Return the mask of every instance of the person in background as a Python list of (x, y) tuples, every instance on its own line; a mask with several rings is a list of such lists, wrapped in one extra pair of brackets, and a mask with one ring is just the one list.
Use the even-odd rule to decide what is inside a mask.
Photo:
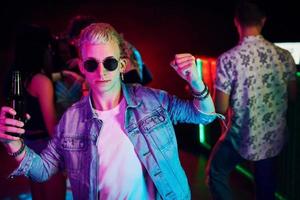
[(276, 182), (275, 159), (281, 151), (286, 141), (286, 117), (288, 97), (295, 102), (296, 97), (295, 64), (291, 55), (287, 50), (282, 49), (268, 41), (261, 35), (266, 19), (265, 11), (256, 3), (243, 1), (239, 3), (236, 8), (234, 21), (239, 37), (239, 42), (235, 47), (221, 55), (217, 61), (217, 72), (215, 85), (216, 91), (216, 111), (222, 114), (231, 113), (229, 116), (228, 128), (221, 136), (212, 151), (207, 168), (207, 180), (213, 199), (233, 199), (229, 184), (229, 178), (230, 174), (235, 168), (237, 164), (247, 160), (252, 162), (254, 166), (254, 171), (256, 194), (256, 199), (261, 200), (267, 200), (275, 199)]
[(54, 83), (55, 97), (55, 101), (58, 118), (60, 118), (65, 111), (74, 103), (81, 99), (83, 95), (84, 96), (88, 95), (89, 88), (87, 84), (84, 80), (84, 78), (80, 71), (78, 66), (79, 60), (77, 45), (78, 38), (81, 30), (90, 24), (97, 21), (95, 17), (89, 16), (77, 15), (71, 19), (65, 31), (62, 32), (53, 37), (53, 63), (51, 71), (52, 71), (51, 76)]
[[(16, 35), (14, 64), (10, 71), (18, 70), (21, 72), (24, 89), (24, 95), (27, 111), (30, 115), (30, 119), (26, 123), (26, 132), (24, 141), (26, 145), (32, 149), (35, 153), (40, 154), (46, 147), (50, 139), (53, 135), (54, 129), (57, 121), (54, 103), (54, 94), (53, 87), (48, 71), (47, 71), (52, 63), (51, 56), (51, 44), (52, 40), (51, 35), (48, 29), (37, 25), (30, 24), (26, 24), (20, 26)], [(31, 193), (34, 200), (57, 199), (65, 199), (65, 179), (61, 172), (44, 183), (38, 183), (30, 180)], [(6, 96), (8, 96), (8, 92), (10, 89), (9, 78), (11, 77), (9, 72), (5, 86), (7, 86)]]
[(77, 15), (73, 17), (72, 17), (67, 26), (66, 32), (62, 33), (62, 37), (66, 39), (69, 45), (69, 48), (71, 57), (67, 62), (67, 63), (71, 69), (75, 69), (79, 70), (79, 65), (78, 67), (79, 61), (78, 46), (78, 42), (81, 31), (82, 30), (89, 25), (98, 21), (96, 17), (88, 15)]
[(79, 65), (81, 72), (90, 86), (90, 93), (68, 109), (59, 122), (55, 134), (47, 148), (39, 155), (24, 145), (20, 138), (10, 136), (4, 132), (24, 133), (22, 122), (6, 117), (7, 113), (14, 116), (15, 112), (12, 108), (5, 106), (1, 108), (0, 119), (0, 137), (2, 141), (6, 140), (5, 146), (9, 154), (13, 154), (16, 160), (20, 163), (18, 168), (13, 172), (11, 176), (24, 175), (36, 181), (45, 181), (60, 170), (65, 169), (70, 180), (74, 199), (176, 199), (185, 200), (191, 198), (187, 179), (179, 160), (177, 143), (173, 125), (179, 122), (208, 124), (220, 115), (215, 113), (213, 102), (206, 86), (200, 78), (196, 68), (195, 59), (190, 53), (176, 54), (171, 64), (178, 75), (189, 83), (193, 92), (194, 100), (182, 100), (161, 90), (148, 88), (137, 84), (126, 84), (121, 81), (128, 59), (122, 49), (123, 40), (119, 33), (110, 25), (106, 23), (94, 23), (82, 30), (79, 41), (80, 60)]
[(124, 52), (126, 52), (128, 59), (124, 74), (123, 79), (125, 83), (139, 83), (143, 85), (145, 85), (149, 84), (152, 80), (152, 76), (150, 71), (144, 62), (143, 63), (142, 57), (138, 50), (131, 44), (127, 41), (124, 40)]
[(54, 37), (53, 48), (53, 63), (51, 71), (52, 71), (51, 76), (54, 84), (55, 98), (55, 102), (58, 118), (60, 118), (65, 111), (74, 103), (81, 99), (84, 92), (82, 88), (84, 84), (84, 78), (80, 72), (78, 66), (69, 66), (68, 62), (72, 57), (70, 51), (70, 46), (68, 41), (66, 38)]

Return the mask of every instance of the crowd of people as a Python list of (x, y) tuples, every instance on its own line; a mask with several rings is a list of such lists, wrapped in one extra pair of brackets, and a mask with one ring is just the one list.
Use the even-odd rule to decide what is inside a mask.
[(219, 140), (213, 149), (207, 167), (207, 182), (213, 199), (233, 199), (230, 189), (229, 176), (237, 164), (246, 160), (253, 162), (257, 199), (275, 199), (276, 181), (276, 174), (274, 161), (284, 146), (286, 134), (286, 116), (288, 98), (296, 102), (297, 89), (295, 79), (295, 64), (289, 52), (278, 47), (265, 39), (261, 33), (266, 21), (266, 13), (257, 5), (250, 2), (243, 2), (236, 7), (234, 21), (239, 37), (239, 42), (235, 47), (224, 53), (218, 59), (215, 85), (216, 93), (215, 104), (207, 87), (203, 81), (196, 66), (195, 57), (189, 53), (177, 53), (170, 62), (170, 66), (190, 86), (192, 99), (181, 99), (162, 90), (145, 87), (152, 80), (152, 76), (139, 51), (109, 24), (90, 16), (77, 16), (72, 19), (65, 31), (55, 36), (47, 28), (31, 24), (21, 26), (16, 36), (14, 62), (5, 81), (5, 97), (9, 97), (11, 72), (18, 70), (22, 76), (27, 115), (26, 123), (12, 118), (17, 112), (9, 106), (2, 106), (0, 116), (0, 140), (10, 156), (20, 165), (12, 172), (11, 177), (23, 175), (30, 179), (32, 199), (65, 199), (66, 179), (69, 178), (74, 199), (190, 199), (191, 195), (188, 180), (179, 160), (177, 141), (173, 125), (179, 123), (208, 124), (216, 119), (223, 120), (225, 115), (227, 124)]

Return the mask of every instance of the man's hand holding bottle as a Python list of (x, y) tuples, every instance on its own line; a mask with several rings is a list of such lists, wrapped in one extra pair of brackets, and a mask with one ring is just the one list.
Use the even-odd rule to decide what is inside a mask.
[[(0, 140), (4, 145), (6, 148), (9, 155), (16, 158), (17, 161), (21, 161), (25, 155), (25, 150), (24, 152), (25, 146), (22, 137), (22, 136), (25, 132), (24, 126), (24, 122), (11, 118), (14, 116), (17, 114), (15, 110), (11, 107), (3, 106), (2, 108), (1, 106), (0, 121)], [(27, 119), (30, 119), (29, 115), (27, 115)], [(12, 117), (8, 117), (8, 116), (12, 116)]]

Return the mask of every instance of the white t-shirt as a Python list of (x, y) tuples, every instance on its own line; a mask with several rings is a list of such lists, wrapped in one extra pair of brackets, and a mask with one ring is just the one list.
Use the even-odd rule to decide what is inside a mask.
[(154, 185), (150, 178), (147, 178), (148, 174), (143, 167), (134, 150), (134, 148), (124, 130), (124, 122), (126, 103), (123, 98), (119, 105), (110, 110), (104, 111), (95, 110), (98, 116), (103, 122), (103, 126), (101, 130), (97, 145), (100, 158), (99, 165), (99, 198), (102, 200), (107, 200), (126, 199), (130, 200), (141, 199), (155, 199)]

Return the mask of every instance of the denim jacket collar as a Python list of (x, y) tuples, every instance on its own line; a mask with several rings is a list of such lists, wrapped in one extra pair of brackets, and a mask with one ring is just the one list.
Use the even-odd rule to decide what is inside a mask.
[(129, 87), (129, 86), (123, 83), (122, 84), (122, 89), (123, 95), (125, 99), (128, 106), (126, 107), (130, 107), (135, 108), (139, 106), (142, 102), (142, 100), (138, 97), (140, 96), (136, 96), (132, 90), (134, 89), (133, 87)]
[(86, 117), (83, 119), (87, 119), (84, 121), (88, 121), (91, 120), (98, 117), (97, 116), (97, 115), (92, 105), (91, 91), (90, 93), (89, 91), (89, 95), (83, 99), (82, 104), (84, 107)]
[[(122, 92), (124, 97), (127, 104), (127, 108), (132, 107), (130, 108), (135, 108), (141, 105), (142, 101), (140, 98), (134, 95), (134, 91), (132, 91), (134, 88), (122, 83)], [(92, 102), (92, 100), (91, 91), (87, 97), (86, 96), (82, 103), (85, 105), (86, 114), (86, 118), (85, 118), (87, 121), (97, 117), (97, 115), (93, 107)], [(88, 101), (88, 103), (85, 102)]]

